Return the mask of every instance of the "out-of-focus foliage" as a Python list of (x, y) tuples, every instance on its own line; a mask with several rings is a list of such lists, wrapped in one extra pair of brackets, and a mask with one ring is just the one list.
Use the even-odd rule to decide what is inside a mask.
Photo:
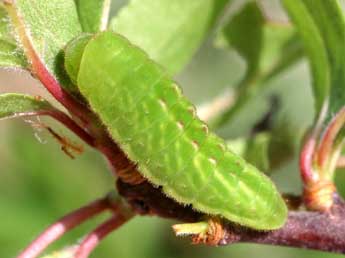
[(295, 34), (295, 29), (289, 24), (270, 21), (265, 16), (258, 3), (254, 1), (250, 1), (226, 23), (217, 40), (217, 44), (221, 47), (234, 48), (245, 60), (247, 65), (246, 74), (243, 80), (253, 80), (261, 74), (265, 74), (268, 78), (272, 77), (282, 70), (301, 58), (301, 50), (300, 43)]
[[(63, 214), (101, 196), (113, 187), (113, 179), (109, 174), (103, 160), (91, 150), (74, 160), (70, 159), (60, 151), (54, 140), (45, 134), (39, 136), (48, 141), (46, 145), (39, 143), (30, 127), (21, 121), (8, 123), (6, 142), (1, 142), (0, 168), (1, 172), (0, 191), (0, 214), (2, 214), (0, 224), (0, 257), (14, 257), (27, 243), (31, 239), (45, 227)], [(191, 245), (188, 240), (179, 239), (174, 236), (170, 227), (173, 222), (151, 217), (138, 217), (115, 232), (104, 241), (91, 257), (95, 258), (100, 257), (144, 258), (155, 258), (168, 257), (172, 258), (223, 257), (277, 257), (291, 257), (302, 256), (308, 258), (334, 258), (339, 256), (335, 255), (295, 249), (243, 244), (219, 248), (214, 248)], [(52, 251), (70, 244), (89, 230), (95, 227), (106, 216), (102, 216), (73, 231), (47, 251)], [(1, 126), (5, 126), (5, 122), (1, 122)], [(293, 174), (293, 169), (288, 171)]]
[(216, 41), (217, 46), (225, 49), (234, 50), (242, 57), (246, 64), (246, 70), (244, 75), (236, 85), (234, 94), (236, 97), (232, 106), (212, 121), (211, 125), (218, 127), (232, 121), (235, 116), (248, 102), (251, 98), (255, 98), (268, 84), (269, 80), (278, 75), (299, 61), (303, 56), (303, 49), (300, 41), (296, 36), (295, 29), (289, 24), (270, 20), (265, 15), (264, 11), (256, 1), (248, 1), (239, 11), (229, 18), (229, 19), (221, 29)]
[(344, 90), (345, 82), (345, 51), (344, 47), (345, 41), (345, 17), (338, 0), (319, 1), (307, 0), (301, 1), (285, 0), (284, 4), (292, 20), (299, 32), (304, 42), (304, 48), (309, 57), (313, 79), (313, 86), (315, 101), (316, 111), (319, 112), (323, 103), (328, 100), (329, 102), (328, 120), (343, 107), (345, 98)]
[(149, 56), (162, 65), (172, 74), (182, 69), (190, 59), (202, 42), (204, 38), (213, 27), (227, 3), (232, 2), (228, 0), (200, 0), (196, 1), (174, 0), (175, 1), (165, 0), (156, 1), (148, 0), (131, 0), (128, 5), (121, 9), (118, 14), (112, 20), (110, 24), (110, 28), (119, 33), (127, 37), (130, 41), (139, 46), (149, 54)]
[(111, 0), (94, 1), (86, 0), (75, 0), (77, 7), (78, 14), (81, 25), (84, 32), (97, 32), (106, 28), (108, 20)]

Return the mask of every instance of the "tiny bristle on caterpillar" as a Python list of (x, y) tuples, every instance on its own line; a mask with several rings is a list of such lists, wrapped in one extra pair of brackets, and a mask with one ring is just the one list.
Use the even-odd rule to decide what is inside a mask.
[(183, 204), (190, 204), (197, 210), (212, 215), (218, 215), (236, 223), (261, 230), (269, 230), (281, 227), (286, 220), (287, 210), (283, 200), (270, 179), (225, 147), (225, 141), (208, 130), (207, 126), (196, 116), (195, 108), (183, 95), (178, 87), (161, 67), (153, 61), (139, 48), (133, 45), (125, 38), (113, 32), (106, 31), (92, 36), (81, 36), (70, 43), (67, 47), (65, 53), (66, 70), (92, 108), (107, 128), (110, 134), (130, 159), (136, 163), (141, 174), (151, 182), (162, 187), (164, 193)]

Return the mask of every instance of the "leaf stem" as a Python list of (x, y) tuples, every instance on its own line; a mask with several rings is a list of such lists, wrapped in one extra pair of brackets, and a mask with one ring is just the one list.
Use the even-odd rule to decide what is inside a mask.
[(300, 158), (299, 165), (302, 179), (304, 184), (307, 185), (312, 184), (312, 183), (317, 181), (318, 177), (313, 168), (314, 153), (316, 146), (316, 136), (314, 133), (309, 136), (308, 137), (304, 145), (300, 154)]
[(336, 191), (336, 189), (329, 175), (331, 173), (326, 173), (317, 163), (318, 152), (317, 145), (320, 135), (323, 121), (324, 121), (326, 113), (328, 106), (326, 102), (322, 108), (317, 121), (314, 128), (303, 147), (300, 156), (300, 163), (299, 161), (301, 175), (303, 182), (303, 200), (306, 207), (311, 210), (318, 211), (329, 211), (333, 204), (333, 196)]
[(81, 139), (90, 146), (92, 147), (96, 147), (96, 141), (93, 136), (90, 135), (73, 120), (66, 114), (56, 109), (52, 110), (45, 110), (30, 112), (17, 113), (15, 116), (18, 117), (42, 116), (49, 116), (60, 122), (74, 133)]
[(87, 236), (82, 242), (77, 249), (74, 257), (77, 258), (87, 258), (90, 254), (98, 245), (102, 239), (103, 239), (112, 232), (129, 220), (132, 216), (125, 216), (122, 214), (117, 214), (111, 218), (107, 221), (98, 227), (93, 231), (87, 235)]
[(34, 258), (38, 256), (45, 248), (53, 242), (60, 238), (62, 235), (71, 230), (85, 221), (102, 212), (109, 208), (110, 204), (109, 203), (108, 197), (106, 197), (95, 201), (67, 215), (60, 219), (56, 222), (50, 226), (42, 233), (23, 251), (16, 258)]
[(310, 185), (314, 183), (319, 179), (319, 175), (314, 170), (313, 166), (314, 166), (315, 151), (318, 139), (321, 132), (323, 122), (327, 113), (328, 105), (327, 103), (324, 103), (319, 114), (318, 118), (312, 131), (307, 137), (307, 139), (304, 144), (301, 151), (299, 164), (301, 175), (304, 185)]

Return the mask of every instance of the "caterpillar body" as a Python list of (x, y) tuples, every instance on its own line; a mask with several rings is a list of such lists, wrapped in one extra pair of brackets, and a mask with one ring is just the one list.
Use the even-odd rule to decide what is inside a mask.
[(208, 130), (208, 126), (196, 116), (195, 108), (183, 95), (179, 87), (160, 66), (153, 61), (139, 48), (133, 45), (125, 38), (113, 32), (105, 31), (92, 36), (81, 36), (68, 45), (65, 52), (65, 66), (69, 75), (89, 104), (91, 108), (100, 118), (114, 140), (131, 160), (137, 164), (139, 172), (153, 184), (162, 187), (163, 192), (177, 201), (207, 214), (223, 217), (239, 224), (261, 230), (269, 230), (281, 227), (286, 220), (287, 210), (282, 198), (269, 178), (226, 148), (223, 140)]

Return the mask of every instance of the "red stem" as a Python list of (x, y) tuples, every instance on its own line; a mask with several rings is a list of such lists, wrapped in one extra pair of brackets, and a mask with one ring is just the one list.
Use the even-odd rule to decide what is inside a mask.
[(316, 181), (317, 174), (313, 171), (313, 157), (315, 149), (316, 143), (316, 139), (315, 135), (313, 135), (309, 137), (304, 145), (300, 155), (300, 159), (299, 163), (301, 174), (302, 179), (304, 183), (305, 184), (309, 184)]
[(93, 147), (97, 146), (96, 145), (96, 141), (93, 136), (90, 135), (73, 120), (67, 115), (65, 113), (61, 112), (48, 112), (47, 115), (49, 115), (54, 118), (60, 122), (68, 128), (78, 136), (90, 146)]
[(122, 215), (123, 214), (118, 214), (113, 217), (98, 227), (85, 238), (79, 246), (75, 254), (75, 258), (87, 258), (94, 249), (100, 242), (100, 241), (108, 235), (113, 231), (126, 222), (129, 218)]
[(307, 140), (303, 146), (300, 155), (300, 159), (299, 163), (301, 176), (305, 186), (307, 185), (311, 185), (317, 181), (318, 177), (318, 173), (315, 172), (313, 168), (314, 162), (316, 145), (321, 131), (321, 126), (325, 118), (327, 112), (328, 106), (327, 101), (323, 106), (318, 116), (318, 118), (312, 131), (308, 136)]
[(101, 213), (107, 209), (108, 209), (110, 205), (107, 197), (102, 199), (95, 201), (65, 216), (49, 227), (39, 236), (23, 251), (16, 258), (34, 258), (38, 256), (47, 246), (58, 239), (64, 234), (80, 224), (96, 215)]
[(57, 100), (70, 111), (78, 117), (85, 123), (89, 120), (88, 116), (86, 114), (88, 111), (86, 107), (74, 98), (62, 88), (56, 80), (49, 72), (38, 57), (36, 55), (37, 61), (32, 60), (33, 68), (35, 71), (37, 76), (42, 83), (45, 87), (51, 94)]

